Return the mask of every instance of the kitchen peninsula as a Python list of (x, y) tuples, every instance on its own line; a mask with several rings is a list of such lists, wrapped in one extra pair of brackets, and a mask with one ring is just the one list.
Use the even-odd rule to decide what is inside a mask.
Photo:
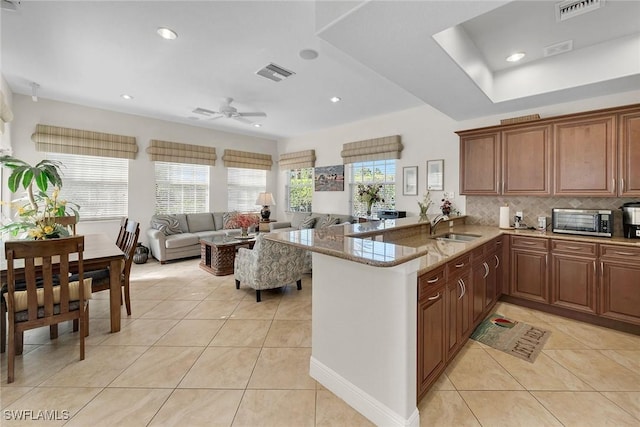
[[(317, 230), (303, 230), (286, 233), (270, 233), (267, 238), (313, 251), (312, 334), (312, 354), (310, 364), (310, 375), (377, 425), (419, 426), (418, 399), (423, 374), (425, 388), (441, 373), (472, 331), (477, 316), (481, 320), (502, 293), (503, 283), (513, 286), (512, 280), (499, 280), (510, 270), (505, 266), (492, 283), (472, 288), (476, 275), (470, 264), (477, 264), (486, 275), (480, 274), (479, 279), (486, 280), (489, 275), (489, 260), (495, 257), (497, 269), (503, 256), (508, 259), (510, 238), (540, 239), (546, 242), (582, 240), (536, 231), (504, 231), (496, 227), (464, 225), (464, 217), (441, 223), (435, 232), (435, 237), (451, 232), (470, 237), (470, 241), (436, 238), (431, 235), (429, 222), (422, 222), (416, 217), (340, 226)], [(458, 307), (459, 321), (456, 326), (458, 332), (446, 337), (444, 332), (437, 334), (439, 356), (419, 360), (420, 348), (419, 329), (440, 315), (445, 325), (445, 311), (456, 310), (456, 304), (465, 304)], [(616, 238), (604, 240), (602, 247), (624, 245), (625, 250), (640, 254), (640, 242)], [(419, 320), (423, 304), (428, 308), (431, 303), (439, 305), (438, 316)], [(640, 265), (636, 260), (631, 274), (640, 273)], [(425, 360), (433, 362), (433, 366), (423, 367)]]

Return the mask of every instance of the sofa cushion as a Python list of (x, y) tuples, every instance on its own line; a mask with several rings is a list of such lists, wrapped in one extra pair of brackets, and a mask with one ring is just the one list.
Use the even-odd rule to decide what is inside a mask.
[(306, 212), (294, 212), (291, 221), (291, 227), (298, 229), (300, 229), (301, 224), (306, 218), (311, 217), (311, 214)]
[(165, 235), (169, 236), (170, 235), (182, 233), (178, 219), (173, 215), (154, 215), (151, 220), (150, 224), (152, 228), (162, 231)]
[(192, 233), (200, 231), (211, 231), (215, 230), (213, 215), (210, 213), (195, 213), (193, 214), (187, 214), (187, 220), (189, 227), (189, 231)]
[(180, 227), (183, 233), (186, 233), (190, 231), (189, 226), (187, 220), (187, 214), (186, 214), (180, 213), (182, 214), (174, 214), (177, 219), (180, 225)]
[(341, 219), (330, 214), (327, 215), (322, 217), (318, 220), (315, 228), (324, 228), (333, 225), (339, 224)]
[(240, 212), (234, 211), (230, 212), (225, 212), (223, 215), (223, 229), (230, 229), (237, 228), (236, 219)]
[(215, 230), (222, 230), (224, 227), (224, 216), (225, 212), (213, 212), (213, 216), (214, 220)]
[(183, 234), (178, 234), (167, 236), (165, 243), (165, 247), (168, 249), (175, 248), (179, 248), (188, 246), (199, 245), (199, 238), (196, 234), (190, 233), (181, 233)]
[(299, 227), (298, 227), (300, 230), (313, 228), (318, 218), (316, 217), (308, 216), (301, 221)]

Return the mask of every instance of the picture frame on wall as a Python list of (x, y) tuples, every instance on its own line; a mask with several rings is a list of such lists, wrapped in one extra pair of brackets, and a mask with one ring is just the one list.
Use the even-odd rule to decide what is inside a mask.
[(444, 191), (444, 161), (442, 158), (437, 160), (431, 160), (427, 161), (427, 191)]
[(314, 170), (314, 191), (344, 191), (344, 165), (337, 165), (333, 166), (317, 167)]
[(409, 167), (403, 167), (403, 195), (410, 195), (418, 196), (418, 166), (411, 166)]

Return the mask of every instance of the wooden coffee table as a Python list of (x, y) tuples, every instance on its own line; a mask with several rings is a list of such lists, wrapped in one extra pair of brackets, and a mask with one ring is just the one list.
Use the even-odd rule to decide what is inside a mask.
[(233, 274), (234, 270), (235, 253), (239, 247), (244, 247), (252, 249), (255, 243), (255, 235), (248, 239), (240, 239), (230, 236), (220, 240), (216, 239), (200, 239), (201, 249), (201, 261), (199, 265), (202, 269), (217, 276)]

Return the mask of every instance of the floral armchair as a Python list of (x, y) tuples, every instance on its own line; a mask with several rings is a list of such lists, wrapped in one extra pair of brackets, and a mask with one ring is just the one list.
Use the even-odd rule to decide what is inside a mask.
[(270, 240), (264, 239), (264, 234), (259, 234), (256, 239), (253, 249), (239, 248), (235, 260), (234, 273), (236, 284), (236, 290), (240, 288), (240, 283), (246, 284), (256, 290), (256, 301), (261, 302), (261, 290), (277, 288), (296, 282), (298, 291), (301, 289), (301, 280), (304, 272), (305, 250)]

